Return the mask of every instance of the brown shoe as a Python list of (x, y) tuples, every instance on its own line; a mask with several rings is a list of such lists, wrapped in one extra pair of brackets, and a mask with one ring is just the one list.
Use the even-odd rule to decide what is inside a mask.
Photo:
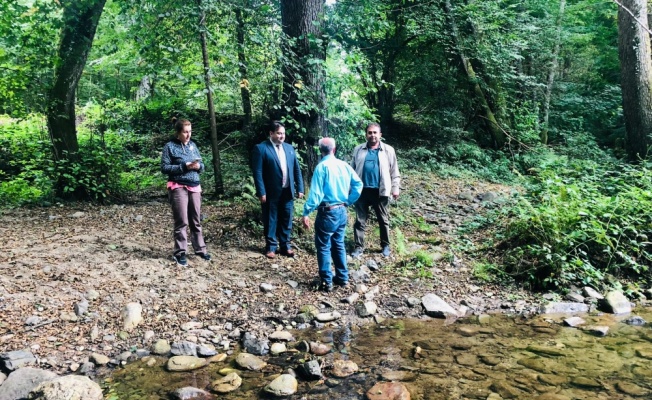
[(271, 251), (269, 251), (264, 255), (269, 259), (274, 259), (276, 256), (275, 252)]
[(291, 257), (291, 258), (295, 256), (295, 254), (294, 250), (290, 249), (288, 249), (284, 251), (281, 251), (281, 254), (287, 257)]

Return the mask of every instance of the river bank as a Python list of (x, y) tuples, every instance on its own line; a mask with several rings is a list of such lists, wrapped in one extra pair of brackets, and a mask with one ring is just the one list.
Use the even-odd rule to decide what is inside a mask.
[[(32, 352), (39, 367), (60, 374), (82, 373), (94, 376), (106, 369), (128, 363), (138, 351), (148, 352), (157, 341), (177, 342), (188, 341), (228, 355), (247, 333), (262, 339), (280, 329), (305, 327), (297, 317), (305, 307), (315, 307), (318, 311), (340, 315), (332, 321), (324, 321), (329, 327), (381, 325), (385, 319), (404, 318), (430, 319), (436, 314), (423, 305), (424, 296), (433, 294), (450, 307), (449, 320), (465, 316), (501, 313), (531, 315), (538, 311), (542, 303), (563, 298), (558, 294), (537, 295), (511, 284), (488, 283), (475, 278), (473, 261), (460, 245), (475, 240), (459, 228), (491, 208), (499, 207), (514, 189), (485, 183), (405, 178), (405, 193), (397, 204), (392, 205), (392, 217), (403, 238), (394, 230), (394, 254), (384, 259), (372, 246), (360, 260), (350, 260), (353, 285), (327, 294), (313, 290), (317, 261), (311, 248), (312, 232), (296, 232), (297, 257), (268, 260), (262, 255), (262, 236), (253, 211), (241, 200), (205, 204), (203, 225), (213, 260), (209, 263), (191, 255), (189, 268), (177, 267), (171, 259), (170, 211), (163, 197), (128, 205), (99, 206), (86, 204), (5, 210), (0, 217), (0, 231), (4, 239), (4, 250), (0, 255), (0, 353), (22, 350)], [(378, 234), (370, 230), (370, 244)]]

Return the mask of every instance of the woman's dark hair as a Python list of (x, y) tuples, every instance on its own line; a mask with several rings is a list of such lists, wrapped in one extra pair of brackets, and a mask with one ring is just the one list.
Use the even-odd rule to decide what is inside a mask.
[(174, 125), (174, 129), (177, 134), (183, 131), (185, 125), (191, 125), (190, 121), (186, 119), (178, 119), (175, 117), (171, 120)]
[(284, 124), (282, 122), (274, 120), (275, 121), (271, 121), (269, 125), (269, 131), (271, 132), (275, 132), (281, 127), (285, 128)]

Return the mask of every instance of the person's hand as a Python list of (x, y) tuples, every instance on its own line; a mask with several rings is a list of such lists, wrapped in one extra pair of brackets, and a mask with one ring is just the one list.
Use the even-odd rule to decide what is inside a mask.
[(266, 195), (264, 195), (259, 197), (261, 205), (262, 204), (266, 203)]
[(304, 194), (304, 193), (299, 192), (298, 194), (298, 198), (300, 199), (303, 198)]
[(302, 219), (303, 226), (307, 229), (310, 229), (311, 227), (310, 220), (308, 216), (303, 216)]
[(398, 192), (394, 192), (393, 194), (392, 192), (392, 196), (394, 200), (397, 200), (399, 196), (399, 193)]
[(201, 166), (200, 166), (199, 162), (190, 162), (186, 163), (187, 170), (200, 170)]

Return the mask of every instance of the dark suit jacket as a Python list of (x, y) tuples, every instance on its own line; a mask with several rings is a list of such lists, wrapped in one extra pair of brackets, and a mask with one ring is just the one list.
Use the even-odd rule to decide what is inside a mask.
[[(267, 201), (275, 201), (280, 197), (282, 189), (282, 172), (279, 159), (273, 145), (269, 139), (255, 146), (252, 155), (252, 168), (257, 197), (267, 196)], [(304, 193), (304, 185), (297, 157), (294, 149), (290, 144), (284, 143), (282, 145), (286, 156), (287, 166), (287, 177), (289, 180), (289, 186), (292, 193), (292, 198), (296, 197), (296, 193)]]

